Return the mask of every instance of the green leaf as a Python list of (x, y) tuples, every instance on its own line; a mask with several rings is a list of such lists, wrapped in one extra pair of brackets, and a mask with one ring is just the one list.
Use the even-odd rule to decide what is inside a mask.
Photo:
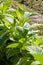
[(3, 9), (3, 14), (6, 13), (7, 10), (11, 4), (11, 2), (6, 2), (5, 4), (4, 2)]
[(37, 60), (43, 65), (43, 49), (37, 46), (36, 47), (34, 46), (27, 46), (26, 49), (27, 51), (31, 51), (30, 52), (33, 56), (35, 59), (36, 60)]
[(37, 38), (34, 42), (35, 47), (36, 46), (40, 45), (40, 43), (42, 39), (40, 36), (39, 38)]
[(21, 64), (25, 61), (24, 60), (23, 58), (20, 58), (18, 62), (16, 62), (18, 63), (14, 65), (23, 65)]
[(3, 32), (0, 36), (0, 46), (2, 46), (7, 42), (8, 38), (8, 31), (4, 31), (3, 29)]
[(33, 54), (33, 55), (36, 61), (37, 59), (40, 63), (41, 64), (43, 65), (43, 55)]
[(3, 8), (3, 3), (1, 3), (0, 6), (0, 12)]
[(11, 43), (13, 44), (9, 44), (6, 48), (16, 48), (17, 47), (19, 43)]
[(18, 48), (6, 48), (6, 54), (7, 58), (9, 58), (16, 55), (17, 53), (17, 56), (20, 52), (20, 49)]
[(33, 65), (39, 65), (41, 63), (38, 61), (34, 61), (30, 64)]

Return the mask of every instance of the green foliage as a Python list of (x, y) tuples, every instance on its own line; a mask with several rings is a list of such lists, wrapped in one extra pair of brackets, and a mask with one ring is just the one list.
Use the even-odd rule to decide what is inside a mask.
[(43, 42), (43, 36), (39, 36), (41, 35), (37, 34), (41, 31), (39, 30), (34, 30), (34, 29), (39, 27), (40, 29), (41, 25), (43, 28), (43, 24), (36, 24), (38, 25), (28, 23), (29, 19), (34, 16), (38, 16), (38, 14), (33, 12), (34, 13), (30, 12), (30, 13), (26, 11), (25, 12), (21, 6), (19, 6), (16, 10), (11, 7), (12, 2), (11, 4), (11, 2), (8, 2), (4, 3), (6, 2), (1, 2), (0, 5), (0, 64), (3, 65), (40, 65), (38, 64), (43, 65), (43, 46), (42, 48)]

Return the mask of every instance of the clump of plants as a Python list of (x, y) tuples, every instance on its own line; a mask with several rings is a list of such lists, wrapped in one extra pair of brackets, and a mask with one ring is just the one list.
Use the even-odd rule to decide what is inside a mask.
[(29, 24), (28, 20), (29, 22), (29, 18), (31, 18), (33, 16), (39, 15), (35, 13), (29, 13), (28, 11), (24, 11), (22, 7), (23, 6), (18, 6), (18, 8), (16, 10), (11, 7), (11, 4), (13, 3), (9, 2), (4, 3), (6, 2), (0, 2), (0, 64), (3, 65), (43, 65), (43, 34), (41, 37), (38, 33), (42, 32), (41, 31), (36, 29), (35, 31), (35, 28), (43, 26), (43, 24), (36, 24), (38, 25), (33, 24)]

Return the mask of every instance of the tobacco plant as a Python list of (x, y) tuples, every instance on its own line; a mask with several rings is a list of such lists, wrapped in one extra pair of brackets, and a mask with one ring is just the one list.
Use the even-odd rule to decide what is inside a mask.
[(43, 24), (31, 24), (29, 23), (29, 19), (34, 16), (38, 16), (38, 14), (37, 13), (25, 11), (22, 7), (23, 6), (18, 6), (17, 9), (13, 9), (12, 7), (12, 3), (10, 2), (0, 2), (0, 64), (3, 65), (43, 65), (43, 35), (41, 35), (39, 34), (43, 32), (43, 30), (39, 31), (41, 30), (37, 29), (38, 28), (43, 27)]

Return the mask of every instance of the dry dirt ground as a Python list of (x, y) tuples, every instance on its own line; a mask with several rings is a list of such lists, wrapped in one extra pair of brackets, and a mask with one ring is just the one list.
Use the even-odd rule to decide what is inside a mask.
[(43, 25), (43, 15), (38, 16), (34, 17), (33, 17), (29, 20), (32, 22), (38, 23), (42, 23)]

